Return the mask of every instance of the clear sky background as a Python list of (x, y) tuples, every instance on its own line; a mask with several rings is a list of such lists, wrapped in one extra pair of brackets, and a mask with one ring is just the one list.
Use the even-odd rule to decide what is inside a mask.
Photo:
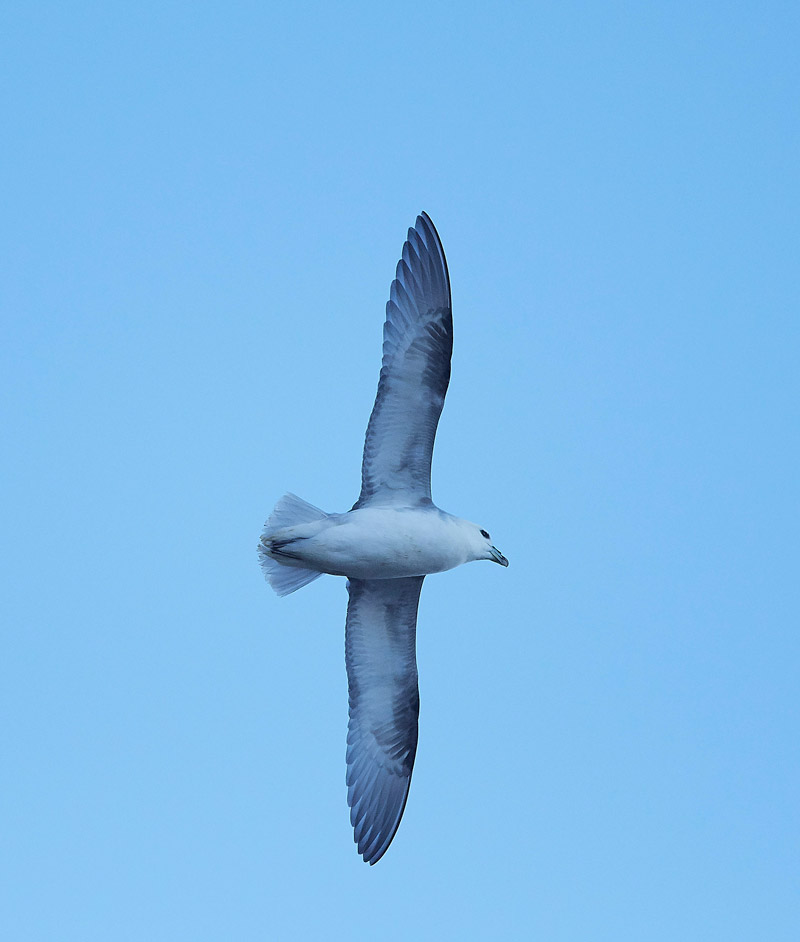
[[(2, 612), (2, 826), (0, 935), (9, 940), (421, 939), (666, 940), (800, 939), (798, 495), (798, 280), (798, 8), (796, 3), (261, 3), (8, 3), (0, 16), (2, 87)], [(288, 489), (329, 510), (347, 510), (358, 494), (362, 441), (377, 382), (384, 304), (407, 228), (424, 208), (437, 224), (450, 262), (456, 331), (453, 376), (434, 455), (434, 500), (489, 530), (511, 568), (476, 563), (425, 581), (417, 635), (422, 709), (416, 771), (403, 824), (387, 856), (371, 869), (355, 853), (345, 800), (344, 580), (327, 577), (283, 600), (272, 594), (255, 563), (258, 532), (276, 500)]]

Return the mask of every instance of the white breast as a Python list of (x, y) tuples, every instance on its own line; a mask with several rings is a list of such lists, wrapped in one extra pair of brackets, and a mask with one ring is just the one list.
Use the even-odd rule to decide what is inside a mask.
[(329, 573), (363, 579), (394, 578), (445, 571), (468, 561), (468, 549), (458, 520), (434, 509), (418, 510), (368, 507), (334, 517), (319, 533), (292, 548), (316, 568)]

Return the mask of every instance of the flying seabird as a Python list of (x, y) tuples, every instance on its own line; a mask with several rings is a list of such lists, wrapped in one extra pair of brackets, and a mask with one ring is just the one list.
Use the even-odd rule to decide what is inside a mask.
[(349, 512), (331, 515), (289, 493), (279, 500), (266, 524), (259, 543), (260, 562), (267, 579), (277, 595), (287, 595), (325, 573), (347, 577), (348, 601), (345, 644), (349, 694), (349, 720), (346, 753), (348, 801), (355, 840), (364, 861), (374, 865), (385, 853), (397, 830), (406, 804), (417, 745), (419, 703), (415, 645), (417, 610), (424, 577), (475, 560), (490, 560), (507, 567), (508, 561), (493, 544), (486, 529), (437, 509), (431, 498), (431, 464), (434, 439), (450, 377), (453, 334), (449, 275), (442, 245), (431, 219), (424, 212), (408, 232), (387, 303), (383, 337), (383, 358), (376, 398), (366, 432), (360, 497)]

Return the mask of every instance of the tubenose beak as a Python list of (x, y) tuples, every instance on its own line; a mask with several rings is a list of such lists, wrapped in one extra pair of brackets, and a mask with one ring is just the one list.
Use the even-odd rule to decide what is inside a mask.
[(508, 559), (495, 547), (491, 545), (490, 549), (491, 559), (504, 567), (508, 567), (509, 563)]

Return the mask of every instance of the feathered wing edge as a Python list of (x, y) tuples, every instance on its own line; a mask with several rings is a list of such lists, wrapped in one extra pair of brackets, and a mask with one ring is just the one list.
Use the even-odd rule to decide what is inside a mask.
[(430, 218), (423, 213), (408, 234), (391, 288), (384, 327), (383, 358), (377, 394), (366, 432), (362, 466), (362, 489), (355, 507), (376, 502), (392, 502), (401, 494), (404, 502), (415, 500), (422, 503), (431, 501), (430, 476), (434, 439), (449, 382), (453, 334), (449, 273), (441, 242)]
[(348, 580), (349, 600), (346, 629), (346, 661), (349, 690), (350, 719), (348, 727), (347, 768), (348, 802), (355, 840), (366, 863), (374, 864), (383, 856), (396, 833), (406, 805), (417, 746), (419, 702), (415, 646), (418, 603), (424, 577), (384, 580)]

